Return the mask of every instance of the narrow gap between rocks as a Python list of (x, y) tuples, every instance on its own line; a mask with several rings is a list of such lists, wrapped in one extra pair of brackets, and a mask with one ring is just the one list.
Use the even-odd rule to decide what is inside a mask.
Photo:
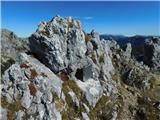
[(75, 76), (76, 78), (82, 81), (83, 81), (83, 69), (77, 69)]

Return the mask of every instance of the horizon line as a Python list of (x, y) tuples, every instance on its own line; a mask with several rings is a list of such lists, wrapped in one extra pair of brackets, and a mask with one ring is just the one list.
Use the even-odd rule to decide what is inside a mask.
[[(149, 36), (147, 37), (151, 36), (155, 37), (153, 36), (157, 37), (160, 37), (160, 35), (146, 34), (148, 35), (140, 34), (122, 34), (108, 33), (104, 32), (104, 33), (96, 31), (99, 35), (107, 35), (120, 36), (128, 37), (141, 36), (147, 36), (145, 37)], [(27, 36), (22, 36), (17, 34), (15, 31), (8, 28), (2, 28), (1, 26), (0, 30), (6, 30), (12, 32), (18, 37), (22, 38), (26, 38), (32, 35), (34, 32)], [(89, 33), (93, 30), (90, 30), (90, 32), (85, 31), (85, 33)], [(36, 33), (36, 30), (35, 31)]]

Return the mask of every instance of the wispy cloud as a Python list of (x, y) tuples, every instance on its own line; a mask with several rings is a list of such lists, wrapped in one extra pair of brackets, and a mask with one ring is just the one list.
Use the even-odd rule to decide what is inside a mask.
[(89, 16), (83, 18), (86, 20), (90, 20), (94, 18), (90, 16)]
[(74, 16), (74, 18), (82, 20), (92, 20), (94, 18), (90, 16)]

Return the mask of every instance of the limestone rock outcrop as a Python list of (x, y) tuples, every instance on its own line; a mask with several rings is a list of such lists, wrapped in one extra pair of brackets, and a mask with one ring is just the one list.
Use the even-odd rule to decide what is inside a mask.
[(9, 66), (11, 66), (14, 62), (15, 64), (16, 58), (19, 52), (28, 52), (29, 50), (28, 39), (26, 38), (20, 38), (14, 34), (15, 33), (6, 29), (2, 29), (0, 30), (1, 34), (1, 47), (0, 45), (1, 49), (1, 68), (2, 74), (3, 74), (5, 70), (9, 68)]
[(159, 65), (160, 61), (160, 38), (156, 37), (155, 38), (149, 39), (147, 39), (144, 45), (144, 63), (148, 65), (153, 68), (158, 69), (156, 68), (160, 68), (160, 63)]
[[(160, 63), (159, 58), (160, 44), (159, 39), (155, 38), (145, 43), (145, 54), (147, 63), (139, 62), (132, 55), (132, 45), (129, 43), (122, 49), (118, 43), (114, 40), (101, 40), (99, 34), (93, 30), (89, 33), (84, 32), (79, 21), (74, 19), (71, 17), (65, 18), (57, 16), (48, 22), (41, 22), (38, 26), (37, 30), (29, 38), (26, 48), (21, 48), (23, 43), (15, 42), (18, 38), (12, 33), (2, 32), (3, 36), (10, 35), (4, 39), (7, 40), (12, 40), (8, 42), (4, 42), (2, 47), (4, 55), (11, 53), (13, 56), (14, 61), (9, 61), (10, 64), (4, 69), (1, 80), (1, 119), (18, 120), (24, 119), (31, 120), (102, 120), (121, 120), (125, 119), (130, 120), (141, 119), (142, 117), (146, 120), (154, 119), (152, 120), (160, 119), (159, 108), (160, 98), (159, 93), (160, 75), (159, 71), (152, 71), (152, 67), (159, 67)], [(9, 50), (5, 51), (6, 47)], [(147, 54), (151, 52), (150, 56)]]
[(62, 70), (68, 69), (69, 64), (71, 70), (78, 67), (84, 66), (83, 63), (83, 59), (85, 59), (86, 48), (85, 41), (85, 36), (80, 24), (80, 22), (70, 17), (65, 19), (61, 17), (58, 16), (54, 18), (49, 22), (41, 22), (37, 30), (29, 39), (31, 44), (30, 45), (32, 51), (40, 60), (41, 61), (53, 71), (58, 72)]
[[(2, 79), (2, 83), (1, 87), (2, 91), (1, 96), (2, 94), (2, 101), (3, 105), (5, 102), (6, 106), (1, 106), (7, 109), (9, 107), (14, 107), (11, 109), (9, 109), (9, 112), (14, 113), (12, 117), (18, 119), (22, 119), (24, 116), (24, 120), (26, 114), (31, 115), (26, 119), (30, 119), (35, 116), (33, 115), (35, 114), (39, 114), (33, 119), (46, 119), (44, 118), (51, 119), (61, 119), (60, 113), (59, 113), (55, 107), (55, 105), (53, 102), (54, 99), (53, 94), (55, 94), (60, 98), (65, 99), (62, 90), (62, 83), (63, 83), (51, 70), (47, 68), (41, 63), (37, 60), (31, 56), (26, 55), (25, 53), (21, 53), (17, 62), (10, 67), (7, 71), (6, 70)], [(18, 114), (22, 114), (22, 116), (20, 115)], [(24, 110), (27, 109), (27, 111)]]

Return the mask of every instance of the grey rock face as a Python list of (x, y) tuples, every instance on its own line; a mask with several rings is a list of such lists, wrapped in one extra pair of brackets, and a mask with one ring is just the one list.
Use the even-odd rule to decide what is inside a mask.
[[(52, 110), (53, 106), (52, 100), (53, 98), (52, 93), (56, 93), (57, 95), (63, 99), (64, 99), (62, 90), (62, 81), (49, 69), (44, 66), (44, 65), (34, 58), (25, 54), (26, 53), (21, 53), (19, 57), (19, 60), (8, 69), (3, 76), (2, 81), (2, 97), (6, 100), (7, 104), (14, 104), (18, 106), (22, 106), (18, 108), (21, 110), (24, 110), (20, 108), (24, 108), (28, 110), (27, 113), (32, 117), (36, 117), (42, 119), (43, 119), (43, 117), (46, 117), (46, 119), (60, 119), (56, 117), (59, 114), (55, 107), (54, 110), (56, 111), (55, 114)], [(47, 111), (52, 113), (53, 115), (46, 116), (46, 108), (44, 107), (40, 109), (39, 105), (43, 106), (47, 105), (48, 106)], [(17, 113), (17, 120), (22, 118), (22, 116), (24, 117), (21, 113)], [(30, 71), (29, 75), (25, 75), (27, 71)], [(44, 116), (43, 115), (42, 113), (44, 113)], [(29, 112), (32, 111), (32, 113)]]
[(1, 108), (1, 112), (0, 117), (2, 119), (7, 120), (7, 110), (3, 108)]
[(16, 114), (15, 120), (16, 119), (17, 120), (21, 120), (24, 115), (24, 112), (22, 111), (18, 111)]
[(48, 23), (44, 22), (40, 23), (39, 27), (35, 33), (29, 38), (30, 44), (31, 49), (34, 54), (36, 54), (39, 59), (54, 72), (58, 72), (67, 68), (68, 68), (68, 65), (72, 65), (76, 64), (78, 68), (79, 65), (80, 67), (79, 62), (82, 58), (84, 58), (86, 51), (85, 39), (84, 34), (80, 25), (79, 21), (74, 20), (70, 17), (65, 19), (60, 17), (55, 17), (49, 22)]
[(127, 43), (125, 47), (124, 57), (125, 57), (127, 61), (130, 59), (131, 59), (131, 53), (132, 55), (131, 51), (132, 53), (132, 48), (131, 43)]
[(145, 89), (149, 89), (150, 88), (150, 84), (151, 80), (150, 82), (152, 76), (150, 76), (148, 69), (144, 67), (143, 68), (141, 67), (137, 67), (139, 66), (135, 64), (135, 67), (129, 70), (127, 74), (126, 72), (126, 77), (125, 82), (126, 84), (131, 86), (136, 87), (143, 90)]
[[(110, 45), (106, 42), (99, 39), (99, 34), (93, 31), (86, 36), (81, 27), (79, 21), (73, 20), (71, 17), (67, 18), (62, 18), (58, 16), (54, 18), (49, 22), (41, 22), (36, 32), (29, 38), (31, 50), (38, 59), (54, 72), (57, 73), (61, 71), (65, 72), (69, 75), (70, 79), (75, 79), (76, 82), (81, 91), (84, 95), (86, 99), (90, 106), (94, 107), (105, 91), (106, 95), (110, 96), (111, 94), (115, 94), (117, 90), (114, 82), (111, 78), (111, 74), (114, 73), (114, 68), (112, 64), (112, 59), (111, 61), (112, 54), (110, 49)], [(71, 97), (73, 102), (80, 108), (80, 104), (75, 93), (71, 89), (70, 92), (66, 95)], [(45, 102), (52, 100), (46, 95), (42, 97)]]
[(84, 82), (80, 81), (76, 81), (77, 83), (77, 84), (84, 93), (86, 97), (86, 98), (88, 101), (90, 105), (94, 107), (97, 102), (102, 95), (103, 94), (103, 90), (100, 84), (100, 82), (92, 79), (88, 79), (88, 80)]
[(32, 95), (31, 97), (30, 92), (29, 90), (25, 92), (24, 92), (21, 99), (21, 103), (24, 108), (28, 109), (30, 107), (32, 99)]
[[(75, 20), (70, 17), (64, 18), (57, 16), (48, 22), (41, 22), (36, 32), (31, 35), (29, 39), (29, 42), (31, 50), (31, 54), (24, 53), (20, 53), (18, 57), (10, 67), (6, 70), (2, 76), (1, 94), (2, 98), (1, 115), (1, 119), (7, 119), (10, 114), (12, 119), (19, 120), (23, 119), (34, 120), (61, 120), (84, 119), (88, 120), (97, 119), (109, 119), (113, 120), (120, 119), (131, 119), (136, 117), (136, 109), (131, 110), (131, 105), (136, 107), (139, 96), (144, 94), (140, 91), (151, 90), (158, 82), (155, 80), (159, 80), (158, 73), (153, 75), (149, 68), (143, 64), (143, 62), (140, 63), (131, 58), (132, 47), (130, 43), (122, 50), (115, 40), (112, 41), (100, 40), (99, 36), (100, 35), (93, 30), (91, 33), (87, 34), (83, 31), (79, 21)], [(159, 65), (159, 40), (152, 40), (146, 43), (149, 49), (151, 49), (152, 53), (151, 57), (146, 56), (149, 60), (149, 64), (153, 64), (154, 67)], [(13, 40), (18, 38), (11, 34)], [(16, 57), (18, 52), (23, 52), (24, 51), (16, 51)], [(134, 115), (130, 112), (135, 111)]]
[(160, 67), (160, 38), (156, 37), (158, 38), (153, 38), (149, 40), (146, 40), (145, 44), (144, 45), (144, 63), (148, 65), (153, 68), (155, 68), (155, 69)]
[(1, 49), (1, 68), (2, 72), (1, 70), (2, 74), (3, 74), (6, 69), (13, 64), (15, 64), (13, 63), (17, 60), (15, 60), (18, 54), (18, 53), (22, 52), (26, 52), (29, 51), (28, 39), (26, 38), (21, 38), (17, 37), (14, 33), (6, 29), (2, 29), (0, 30), (1, 34), (1, 47), (0, 45)]
[(2, 55), (11, 57), (15, 59), (18, 52), (24, 52), (28, 50), (29, 50), (28, 42), (27, 38), (25, 39), (26, 38), (21, 38), (17, 37), (14, 33), (6, 29), (2, 29), (0, 30), (1, 34), (1, 46), (2, 44), (1, 48), (2, 52), (1, 50)]
[[(70, 75), (71, 79), (75, 79), (82, 80), (78, 84), (84, 93), (87, 99), (91, 106), (94, 106), (101, 96), (103, 92), (103, 88), (100, 83), (99, 79), (101, 70), (102, 74), (104, 81), (110, 81), (110, 84), (115, 84), (111, 80), (111, 75), (114, 70), (111, 59), (111, 52), (107, 43), (100, 41), (99, 34), (93, 31), (89, 34), (88, 41), (86, 35), (83, 31), (79, 22), (71, 18), (72, 17), (66, 18), (62, 18), (58, 16), (54, 18), (49, 22), (41, 22), (36, 32), (29, 38), (31, 50), (37, 57), (41, 61), (55, 73), (62, 71), (66, 72)], [(104, 85), (104, 88), (108, 95), (115, 90), (116, 92), (115, 86)], [(91, 79), (93, 83), (93, 86), (89, 84)], [(84, 88), (81, 84), (86, 84)], [(90, 87), (94, 87), (91, 90)], [(95, 83), (97, 85), (97, 89), (96, 87)]]

